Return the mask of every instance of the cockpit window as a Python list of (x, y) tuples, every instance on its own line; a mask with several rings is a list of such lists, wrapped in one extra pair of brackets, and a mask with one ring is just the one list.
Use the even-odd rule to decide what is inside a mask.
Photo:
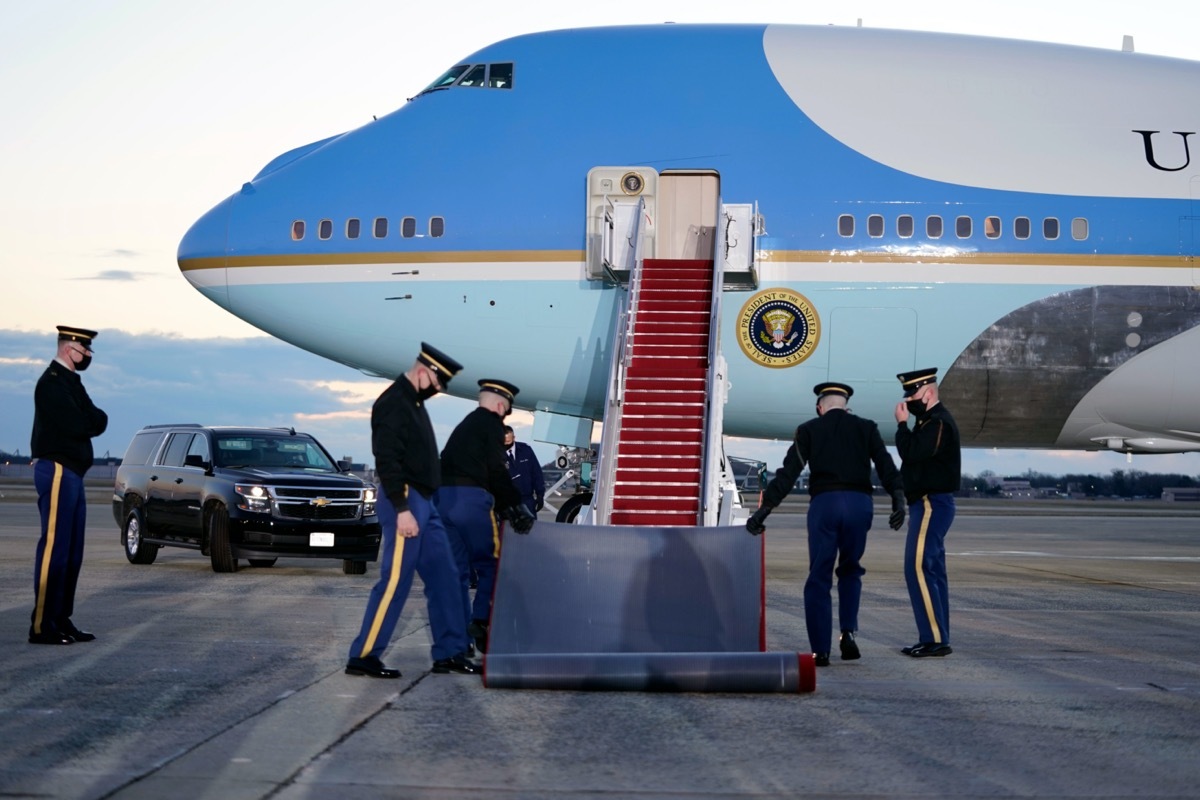
[(488, 76), (488, 87), (492, 88), (511, 89), (513, 85), (513, 63), (497, 63), (490, 65)]
[(465, 64), (453, 67), (424, 89), (422, 93), (448, 87), (454, 84), (471, 66)]
[(464, 75), (457, 85), (465, 87), (478, 87), (484, 85), (486, 76), (486, 64), (480, 64), (473, 67)]
[(458, 65), (449, 70), (419, 94), (455, 87), (479, 87), (509, 89), (513, 88), (514, 74), (514, 64), (510, 62), (471, 65), (467, 64)]

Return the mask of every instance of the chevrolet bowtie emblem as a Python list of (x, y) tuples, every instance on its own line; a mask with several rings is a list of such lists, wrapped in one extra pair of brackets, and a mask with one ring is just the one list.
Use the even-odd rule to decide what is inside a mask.
[(322, 507), (330, 504), (330, 501), (324, 497), (316, 497), (309, 502), (316, 507)]

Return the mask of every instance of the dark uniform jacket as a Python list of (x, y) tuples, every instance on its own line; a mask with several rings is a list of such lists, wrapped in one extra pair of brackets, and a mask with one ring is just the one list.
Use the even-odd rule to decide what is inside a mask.
[(52, 361), (37, 382), (35, 390), (35, 411), (31, 441), (32, 458), (57, 462), (82, 477), (92, 465), (94, 457), (91, 439), (103, 433), (107, 426), (107, 414), (94, 405), (83, 386), (80, 376), (57, 361)]
[(895, 441), (902, 463), (901, 469), (906, 498), (911, 504), (930, 494), (958, 492), (961, 484), (961, 450), (959, 434), (955, 421), (943, 404), (939, 402), (923, 416), (916, 419), (912, 431), (904, 422), (898, 425)]
[(885, 446), (876, 424), (872, 421), (858, 417), (840, 408), (835, 408), (799, 426), (782, 466), (765, 490), (763, 504), (774, 509), (787, 496), (806, 464), (811, 465), (809, 492), (812, 496), (829, 491), (859, 491), (869, 495), (873, 492), (870, 466), (873, 461), (880, 479), (889, 494), (902, 487), (900, 474)]
[(410, 486), (427, 498), (440, 487), (440, 472), (436, 438), (426, 408), (409, 380), (402, 374), (374, 403), (371, 420), (372, 436), (372, 450), (375, 457), (378, 480), (398, 513), (408, 509), (407, 491)]
[(545, 491), (543, 471), (531, 446), (525, 443), (514, 441), (511, 449), (514, 455), (510, 462), (507, 458), (507, 449), (505, 453), (506, 461), (514, 486), (531, 511), (535, 511), (543, 499)]
[(461, 421), (452, 433), (441, 455), (441, 476), (443, 485), (462, 485), (482, 488), (491, 493), (498, 508), (507, 509), (521, 502), (520, 496), (513, 484), (505, 463), (504, 426), (502, 418), (486, 408), (478, 407)]

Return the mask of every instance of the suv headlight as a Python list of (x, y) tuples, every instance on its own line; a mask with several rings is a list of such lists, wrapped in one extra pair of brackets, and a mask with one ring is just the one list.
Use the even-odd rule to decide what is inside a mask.
[(367, 516), (375, 514), (376, 496), (376, 489), (372, 487), (364, 489), (363, 496), (363, 515)]
[(266, 488), (258, 484), (235, 484), (235, 491), (241, 498), (238, 505), (240, 509), (251, 512), (264, 513), (269, 513), (271, 509), (271, 498)]

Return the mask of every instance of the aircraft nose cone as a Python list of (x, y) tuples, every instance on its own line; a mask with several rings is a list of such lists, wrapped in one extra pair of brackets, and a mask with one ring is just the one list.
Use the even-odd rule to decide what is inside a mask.
[(213, 208), (196, 221), (186, 233), (180, 243), (177, 254), (177, 262), (184, 277), (199, 291), (211, 300), (224, 308), (229, 309), (226, 275), (226, 255), (230, 212), (233, 198), (228, 198)]

